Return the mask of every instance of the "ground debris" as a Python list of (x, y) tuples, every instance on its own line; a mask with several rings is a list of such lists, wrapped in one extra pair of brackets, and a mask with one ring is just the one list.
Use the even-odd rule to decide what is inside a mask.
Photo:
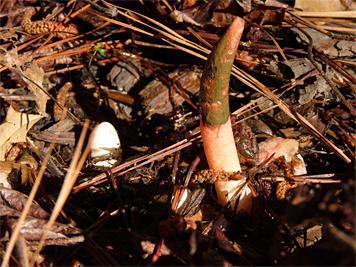
[[(179, 93), (175, 91), (171, 88), (170, 89), (162, 82), (156, 79), (149, 84), (138, 94), (143, 98), (142, 103), (145, 110), (146, 118), (150, 118), (153, 114), (160, 114), (164, 115), (168, 114), (172, 112), (174, 108), (183, 104), (184, 99)], [(190, 70), (177, 70), (168, 74), (168, 78), (180, 88), (185, 92), (187, 92), (192, 95), (195, 95), (199, 91), (200, 81), (199, 71), (197, 70), (194, 71)]]
[[(93, 266), (283, 266), (355, 265), (355, 153), (356, 141), (355, 118), (356, 90), (355, 59), (355, 1), (315, 0), (279, 1), (275, 0), (165, 1), (84, 1), (66, 1), (8, 0), (0, 4), (0, 101), (0, 182), (10, 188), (0, 188), (1, 237), (1, 259), (10, 256), (9, 265), (27, 265), (33, 258), (40, 266), (82, 265)], [(201, 140), (198, 90), (206, 58), (236, 16), (244, 19), (244, 28), (234, 61), (227, 99), (240, 152), (241, 172), (231, 173), (209, 170)], [(105, 171), (93, 167), (85, 155), (94, 126), (109, 121), (120, 135), (122, 163)], [(63, 191), (66, 195), (65, 202), (44, 243), (46, 247), (34, 258), (34, 252)], [(7, 254), (21, 215), (35, 185), (39, 186), (11, 255)], [(252, 198), (251, 207), (235, 212), (242, 203), (247, 189)], [(215, 188), (215, 183), (235, 184), (220, 190)], [(234, 204), (231, 198), (235, 191), (239, 203)], [(80, 158), (81, 165), (75, 169), (72, 165)], [(117, 11), (116, 16), (105, 14), (109, 10)], [(86, 128), (82, 125), (89, 125), (85, 136), (80, 135)], [(229, 149), (218, 147), (223, 155)], [(74, 173), (78, 179), (67, 180)], [(100, 149), (110, 150), (110, 144)]]

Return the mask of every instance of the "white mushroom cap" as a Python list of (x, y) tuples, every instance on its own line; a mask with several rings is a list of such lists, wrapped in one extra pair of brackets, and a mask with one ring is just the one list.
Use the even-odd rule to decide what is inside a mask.
[(108, 122), (102, 122), (94, 128), (91, 134), (92, 138), (90, 158), (92, 165), (98, 168), (103, 169), (111, 168), (121, 163), (122, 157), (121, 145), (119, 137), (117, 132), (113, 125)]

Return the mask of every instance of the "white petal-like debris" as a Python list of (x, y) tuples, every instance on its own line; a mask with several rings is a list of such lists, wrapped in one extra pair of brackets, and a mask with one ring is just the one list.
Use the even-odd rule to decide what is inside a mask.
[(280, 137), (273, 137), (259, 143), (259, 161), (262, 162), (267, 159), (270, 155), (274, 154), (272, 161), (279, 158), (283, 155), (287, 163), (291, 163), (293, 175), (302, 175), (307, 174), (307, 172), (304, 161), (302, 157), (298, 152), (299, 148), (299, 142), (294, 139), (287, 139)]

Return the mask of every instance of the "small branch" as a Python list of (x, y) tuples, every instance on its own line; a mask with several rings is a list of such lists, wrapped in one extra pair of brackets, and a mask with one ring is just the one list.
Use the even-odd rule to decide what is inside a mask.
[(116, 17), (118, 13), (116, 8), (115, 7), (107, 8), (101, 6), (94, 2), (90, 0), (83, 0), (83, 2), (84, 2), (91, 5), (94, 8), (100, 12), (101, 12), (110, 17)]

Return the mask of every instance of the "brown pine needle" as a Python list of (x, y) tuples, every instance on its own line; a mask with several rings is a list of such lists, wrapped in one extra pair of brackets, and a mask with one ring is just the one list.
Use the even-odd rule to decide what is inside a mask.
[(45, 231), (38, 245), (34, 256), (30, 266), (34, 266), (35, 259), (41, 250), (43, 246), (48, 233), (50, 229), (60, 213), (66, 201), (71, 193), (71, 191), (80, 171), (84, 164), (86, 159), (89, 154), (90, 150), (91, 139), (90, 139), (84, 152), (81, 152), (85, 141), (86, 135), (89, 125), (89, 120), (86, 120), (80, 137), (72, 159), (66, 176), (57, 200), (47, 224)]
[(301, 17), (312, 17), (331, 18), (349, 18), (354, 19), (356, 16), (356, 11), (341, 11), (329, 12), (331, 11), (325, 12), (321, 12), (303, 11), (291, 11), (292, 14), (297, 15)]
[(283, 51), (276, 40), (269, 34), (266, 30), (255, 23), (245, 19), (247, 21), (251, 24), (260, 29), (270, 37), (273, 42), (276, 46), (281, 55), (287, 64), (288, 62), (288, 61)]
[(328, 174), (310, 175), (301, 175), (288, 177), (276, 176), (270, 177), (272, 176), (264, 176), (259, 179), (264, 180), (276, 182), (284, 181), (297, 182), (301, 182), (308, 183), (306, 182), (313, 183), (340, 183), (341, 181), (342, 180), (337, 180), (327, 179), (325, 178), (339, 177), (343, 175), (344, 174), (339, 174), (332, 173)]

